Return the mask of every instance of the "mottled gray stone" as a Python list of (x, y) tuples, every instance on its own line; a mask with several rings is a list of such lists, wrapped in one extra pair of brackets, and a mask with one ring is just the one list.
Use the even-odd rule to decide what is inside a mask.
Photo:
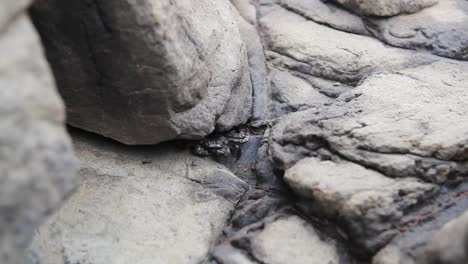
[(131, 263), (199, 263), (205, 259), (211, 246), (216, 242), (235, 205), (248, 187), (246, 183), (242, 181), (220, 164), (194, 156), (185, 150), (176, 150), (173, 145), (162, 145), (150, 148), (132, 148), (85, 135), (76, 134), (74, 138), (77, 155), (81, 162), (81, 172), (82, 182), (77, 192), (71, 196), (61, 209), (39, 228), (29, 252), (31, 263), (84, 263), (103, 264), (114, 263), (118, 264)]
[(309, 156), (313, 153), (319, 153), (319, 149), (325, 149), (391, 177), (419, 177), (428, 181), (443, 182), (449, 178), (462, 177), (468, 171), (466, 142), (468, 107), (464, 102), (468, 99), (468, 92), (465, 88), (468, 77), (468, 64), (453, 62), (439, 62), (393, 73), (380, 73), (369, 76), (356, 88), (339, 96), (332, 104), (298, 113), (283, 119), (273, 130), (272, 137), (271, 151), (279, 167), (288, 168), (303, 156)]
[(368, 29), (378, 38), (391, 45), (403, 48), (426, 51), (438, 55), (460, 60), (468, 60), (468, 21), (468, 1), (462, 0), (442, 0), (438, 4), (414, 14), (404, 15), (384, 19), (372, 18), (366, 19)]
[(47, 215), (57, 208), (76, 186), (76, 163), (69, 138), (64, 127), (64, 106), (56, 90), (52, 75), (44, 57), (39, 38), (24, 10), (29, 1), (1, 1), (0, 7), (0, 163), (0, 264), (13, 264), (20, 263), (24, 249), (28, 246), (37, 225), (41, 223)]
[(399, 231), (395, 228), (407, 209), (433, 194), (437, 187), (431, 184), (423, 183), (411, 178), (399, 179), (392, 179), (372, 170), (367, 169), (354, 163), (338, 159), (332, 160), (321, 160), (317, 158), (307, 158), (302, 160), (285, 172), (285, 180), (295, 193), (304, 198), (310, 204), (306, 204), (313, 212), (343, 223), (345, 228), (350, 235), (351, 240), (370, 252), (374, 252), (390, 240)]
[(36, 3), (31, 11), (32, 17), (43, 39), (49, 60), (56, 76), (59, 89), (65, 100), (70, 124), (129, 144), (152, 144), (177, 138), (200, 138), (210, 133), (215, 129), (228, 130), (234, 126), (247, 122), (251, 113), (251, 83), (247, 63), (246, 48), (241, 39), (235, 17), (235, 8), (227, 1), (206, 0), (196, 1), (183, 0), (171, 1), (148, 0), (140, 1), (124, 0), (110, 1), (79, 1), (65, 2), (58, 0), (41, 0)]
[(419, 11), (424, 8), (431, 6), (440, 1), (438, 0), (333, 0), (336, 2), (357, 13), (362, 15), (373, 16), (393, 16), (406, 13), (414, 13)]
[(373, 38), (344, 32), (316, 23), (278, 5), (264, 5), (260, 9), (262, 15), (259, 21), (268, 48), (267, 57), (273, 65), (327, 80), (344, 83), (350, 85), (356, 85), (362, 78), (379, 71), (404, 69), (436, 61), (437, 57), (406, 50), (390, 47)]

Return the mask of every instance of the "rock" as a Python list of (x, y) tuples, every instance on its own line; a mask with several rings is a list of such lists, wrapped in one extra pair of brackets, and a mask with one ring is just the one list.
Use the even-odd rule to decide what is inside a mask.
[(216, 241), (236, 204), (248, 186), (224, 167), (212, 161), (199, 158), (190, 154), (184, 150), (178, 150), (172, 145), (164, 145), (148, 148), (132, 148), (96, 139), (76, 134), (74, 138), (77, 155), (81, 162), (81, 174), (83, 181), (77, 192), (71, 196), (65, 205), (38, 229), (34, 242), (29, 251), (29, 255), (32, 263), (168, 263), (199, 263), (204, 260), (210, 248)]
[(254, 24), (245, 20), (241, 17), (237, 15), (239, 28), (243, 41), (247, 47), (247, 52), (249, 65), (250, 77), (252, 84), (253, 97), (252, 106), (252, 115), (250, 121), (251, 125), (255, 127), (265, 126), (270, 116), (269, 110), (270, 102), (270, 89), (265, 56), (262, 42), (256, 28), (256, 18)]
[(439, 232), (435, 234), (432, 240), (427, 247), (427, 263), (432, 264), (462, 264), (468, 262), (468, 211), (461, 216), (446, 224)]
[(438, 4), (414, 14), (398, 16), (384, 19), (374, 18), (370, 18), (366, 19), (366, 24), (369, 30), (378, 38), (390, 45), (409, 49), (422, 50), (430, 52), (434, 54), (459, 60), (468, 60), (468, 27), (466, 26), (468, 22), (468, 2), (463, 0), (443, 0)]
[(328, 153), (320, 154), (321, 150), (331, 151), (347, 159), (392, 177), (417, 177), (434, 182), (443, 182), (450, 178), (464, 177), (468, 171), (466, 141), (468, 108), (464, 102), (468, 99), (468, 91), (464, 88), (468, 78), (468, 65), (454, 62), (439, 62), (393, 73), (380, 73), (369, 76), (359, 84), (357, 88), (342, 94), (330, 105), (296, 113), (280, 122), (272, 132), (271, 153), (279, 168), (286, 169), (305, 156), (317, 155), (326, 157)]
[(465, 191), (468, 190), (468, 181), (462, 182), (454, 182), (443, 185), (437, 195), (419, 205), (404, 216), (399, 227), (399, 234), (386, 246), (376, 255), (372, 258), (373, 264), (405, 264), (428, 263), (426, 251), (426, 247), (429, 242), (444, 225), (463, 214), (468, 208), (468, 198)]
[(358, 16), (336, 5), (332, 1), (312, 0), (277, 0), (278, 4), (289, 10), (317, 23), (328, 26), (337, 30), (363, 35), (370, 35), (362, 19)]
[(439, 60), (436, 57), (411, 51), (386, 46), (379, 41), (369, 37), (338, 31), (326, 26), (318, 24), (284, 8), (278, 5), (265, 5), (260, 8), (261, 14), (260, 22), (268, 49), (267, 58), (273, 65), (306, 75), (334, 82), (338, 82), (354, 86), (362, 79), (370, 74), (381, 71), (398, 70), (417, 66)]
[(236, 8), (243, 19), (250, 24), (256, 26), (257, 24), (257, 11), (255, 5), (254, 0), (230, 0), (230, 1)]
[(32, 17), (43, 39), (49, 60), (55, 73), (60, 91), (66, 101), (69, 124), (130, 144), (153, 144), (177, 138), (201, 138), (215, 130), (228, 130), (234, 126), (247, 122), (251, 113), (251, 83), (247, 63), (246, 48), (241, 39), (235, 17), (235, 10), (227, 1), (204, 0), (195, 2), (186, 0), (168, 1), (147, 0), (138, 2), (125, 0), (111, 1), (78, 1), (71, 3), (55, 0), (43, 0), (37, 2), (31, 10)]
[(289, 214), (283, 214), (270, 217), (261, 224), (255, 224), (247, 227), (234, 238), (228, 242), (226, 242), (215, 248), (214, 253), (214, 257), (219, 263), (223, 264), (264, 263), (278, 264), (289, 263), (308, 263), (312, 264), (317, 263), (329, 263), (338, 264), (347, 257), (338, 246), (336, 241), (319, 233), (313, 226), (298, 216)]
[(272, 98), (276, 104), (275, 105), (275, 117), (279, 117), (285, 114), (299, 110), (303, 110), (319, 106), (330, 102), (330, 98), (323, 94), (310, 83), (306, 80), (295, 76), (285, 69), (281, 69), (273, 66), (270, 69), (270, 74), (272, 90)]
[(64, 106), (56, 90), (54, 81), (48, 65), (45, 60), (39, 38), (24, 10), (29, 1), (1, 1), (0, 6), (0, 160), (0, 263), (5, 264), (21, 263), (23, 252), (34, 235), (34, 230), (51, 212), (57, 208), (76, 186), (76, 163), (69, 138), (64, 127)]
[(374, 252), (397, 233), (395, 227), (407, 209), (433, 194), (437, 187), (431, 184), (423, 183), (411, 178), (399, 179), (391, 179), (375, 171), (367, 169), (354, 163), (342, 160), (320, 160), (316, 158), (307, 158), (302, 160), (285, 172), (285, 180), (295, 193), (309, 201), (309, 206), (314, 212), (343, 223), (345, 228), (350, 234), (351, 239), (370, 252)]
[(379, 1), (371, 0), (334, 0), (334, 1), (359, 14), (369, 16), (393, 16), (406, 13), (414, 13), (419, 11), (424, 8), (437, 4), (438, 0), (377, 0)]

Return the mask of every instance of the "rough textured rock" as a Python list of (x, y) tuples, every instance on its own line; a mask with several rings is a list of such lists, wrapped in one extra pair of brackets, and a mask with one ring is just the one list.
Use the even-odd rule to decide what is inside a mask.
[[(266, 124), (270, 116), (269, 110), (270, 104), (269, 100), (270, 98), (270, 89), (265, 56), (263, 46), (263, 44), (256, 27), (256, 16), (254, 23), (244, 18), (246, 15), (243, 16), (238, 16), (238, 25), (243, 41), (247, 47), (247, 53), (249, 65), (250, 77), (252, 84), (253, 97), (252, 104), (252, 113), (250, 121), (252, 126), (258, 127)], [(240, 6), (239, 12), (248, 12), (242, 8), (246, 8), (247, 7)], [(252, 4), (244, 3), (244, 4), (249, 6), (249, 8), (254, 8)], [(238, 5), (240, 5), (242, 1), (237, 1)]]
[(0, 263), (7, 264), (20, 263), (21, 255), (33, 236), (35, 228), (50, 212), (58, 207), (62, 201), (75, 187), (76, 164), (69, 139), (64, 128), (64, 106), (56, 90), (50, 69), (46, 62), (38, 36), (24, 10), (29, 1), (1, 1), (0, 7), (0, 131), (0, 207)]
[(234, 237), (219, 246), (215, 248), (213, 256), (217, 262), (223, 264), (266, 263), (276, 264), (291, 263), (329, 263), (338, 264), (347, 257), (341, 253), (336, 241), (317, 232), (312, 225), (296, 215), (286, 214), (272, 216), (259, 223), (248, 226), (242, 230)]
[[(403, 218), (399, 227), (399, 234), (386, 246), (375, 255), (372, 260), (374, 264), (404, 264), (429, 263), (426, 251), (426, 246), (430, 241), (442, 227), (453, 219), (458, 217), (468, 210), (468, 197), (466, 192), (468, 189), (468, 181), (463, 181), (442, 185), (437, 195), (419, 205), (415, 208)], [(458, 248), (454, 245), (461, 245), (461, 242), (453, 243), (453, 249)], [(451, 241), (455, 242), (456, 236)]]
[(286, 70), (274, 66), (270, 67), (271, 91), (273, 102), (275, 117), (279, 117), (286, 113), (297, 111), (320, 106), (330, 102), (330, 98), (323, 94), (306, 80), (295, 76)]
[(362, 19), (358, 16), (334, 4), (330, 1), (312, 0), (276, 0), (276, 3), (289, 10), (315, 22), (341, 31), (363, 35), (370, 35)]
[(407, 209), (433, 194), (437, 187), (431, 184), (423, 183), (411, 178), (399, 179), (392, 179), (372, 170), (367, 169), (354, 163), (342, 160), (320, 160), (316, 158), (308, 158), (302, 160), (285, 172), (285, 180), (292, 189), (303, 198), (310, 201), (310, 207), (317, 213), (345, 223), (345, 228), (351, 235), (352, 240), (370, 251), (374, 251), (383, 245), (398, 232), (395, 227)]
[(100, 139), (88, 139), (89, 135), (84, 136), (76, 135), (74, 138), (77, 155), (81, 162), (81, 174), (83, 181), (79, 189), (51, 219), (39, 228), (29, 254), (32, 263), (161, 263), (199, 263), (205, 258), (208, 251), (217, 239), (233, 208), (248, 186), (223, 166), (211, 161), (198, 158), (182, 150), (175, 150), (173, 146), (165, 145), (149, 148), (128, 148), (112, 142), (104, 142)]
[(368, 77), (355, 89), (344, 93), (329, 105), (301, 112), (284, 119), (273, 129), (271, 150), (280, 167), (287, 168), (302, 157), (311, 155), (321, 149), (328, 150), (341, 156), (392, 177), (419, 177), (428, 181), (443, 182), (449, 178), (462, 177), (468, 171), (466, 141), (468, 107), (465, 105), (468, 95), (465, 85), (468, 79), (468, 65), (454, 62), (438, 62), (432, 64), (393, 73), (380, 73)]
[(235, 10), (227, 1), (205, 0), (195, 2), (186, 0), (166, 1), (147, 0), (141, 1), (120, 0), (116, 1), (74, 1), (70, 3), (57, 0), (41, 0), (36, 3), (31, 11), (32, 17), (43, 39), (49, 60), (55, 73), (60, 91), (66, 101), (70, 124), (130, 144), (151, 144), (176, 138), (199, 138), (211, 133), (214, 129), (227, 130), (248, 120), (251, 113), (251, 83), (247, 63), (246, 48), (241, 39), (234, 14)]
[(369, 37), (338, 31), (326, 26), (318, 24), (280, 6), (271, 4), (260, 7), (261, 15), (260, 22), (268, 49), (267, 56), (270, 62), (276, 66), (288, 69), (305, 75), (355, 86), (362, 78), (378, 71), (403, 69), (429, 63), (439, 59), (435, 57), (406, 50), (386, 46), (379, 41)]
[(366, 19), (368, 29), (378, 38), (391, 45), (409, 49), (424, 50), (438, 55), (460, 60), (468, 60), (468, 27), (466, 26), (468, 22), (468, 2), (464, 0), (443, 0), (438, 4), (414, 14), (398, 16), (384, 19), (372, 18)]
[(405, 13), (413, 13), (417, 12), (426, 7), (431, 6), (440, 1), (436, 0), (334, 0), (334, 1), (359, 14), (371, 16), (392, 16)]
[(462, 264), (468, 262), (468, 210), (466, 213), (445, 225), (439, 232), (435, 234), (432, 240), (427, 247), (427, 263), (434, 264)]

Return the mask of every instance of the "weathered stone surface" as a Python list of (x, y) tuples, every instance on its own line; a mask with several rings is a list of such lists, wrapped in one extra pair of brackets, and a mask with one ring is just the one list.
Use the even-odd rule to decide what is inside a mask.
[(83, 181), (79, 189), (53, 217), (39, 229), (29, 253), (32, 263), (98, 263), (200, 263), (206, 256), (210, 248), (216, 241), (229, 217), (234, 206), (248, 187), (245, 182), (240, 180), (223, 166), (211, 161), (196, 157), (183, 150), (176, 150), (173, 145), (162, 145), (155, 148), (131, 148), (119, 145), (113, 142), (104, 142), (100, 139), (91, 139), (86, 136), (74, 135), (77, 155), (81, 162), (81, 174)]
[(466, 134), (468, 130), (467, 123), (468, 106), (464, 103), (468, 98), (468, 92), (465, 85), (468, 80), (468, 64), (453, 62), (439, 62), (393, 73), (382, 73), (373, 75), (367, 78), (356, 88), (341, 95), (330, 105), (301, 112), (284, 119), (273, 129), (271, 151), (281, 168), (287, 168), (303, 157), (317, 153), (324, 149), (336, 153), (345, 158), (393, 177), (419, 177), (429, 181), (442, 182), (448, 179), (464, 175), (468, 169), (467, 164)]
[(256, 26), (257, 24), (257, 13), (255, 4), (254, 0), (230, 0), (231, 3), (235, 6), (239, 13), (245, 21), (252, 25)]
[(292, 75), (288, 70), (279, 68), (272, 66), (270, 68), (271, 90), (272, 98), (274, 103), (273, 106), (275, 117), (279, 117), (287, 113), (311, 108), (320, 106), (330, 102), (330, 98), (323, 94), (309, 82), (299, 77)]
[(437, 0), (334, 0), (334, 1), (359, 14), (373, 16), (392, 16), (405, 13), (413, 13), (417, 12), (426, 7), (432, 6), (440, 1)]
[(211, 133), (214, 129), (227, 130), (248, 120), (251, 113), (251, 83), (247, 65), (246, 48), (241, 39), (234, 15), (234, 7), (227, 1), (206, 0), (198, 1), (176, 0), (157, 1), (153, 0), (137, 1), (122, 0), (114, 1), (74, 1), (70, 3), (57, 0), (40, 0), (31, 11), (32, 17), (43, 39), (49, 60), (57, 78), (58, 85), (67, 105), (70, 124), (130, 144), (152, 144), (176, 138), (199, 138)]
[(340, 160), (320, 160), (316, 158), (307, 158), (302, 160), (285, 172), (285, 180), (292, 189), (303, 198), (310, 201), (310, 206), (315, 212), (344, 223), (346, 229), (351, 235), (352, 240), (372, 252), (383, 245), (398, 232), (395, 227), (407, 209), (434, 193), (438, 189), (435, 185), (419, 182), (414, 179), (408, 178), (395, 180), (351, 162)]
[[(458, 217), (468, 210), (468, 197), (466, 196), (468, 188), (468, 181), (454, 182), (443, 185), (437, 195), (426, 201), (415, 208), (403, 218), (398, 228), (400, 233), (392, 239), (392, 241), (375, 255), (372, 260), (374, 264), (414, 264), (418, 263), (425, 264), (429, 263), (426, 251), (426, 246), (441, 228), (453, 219)], [(453, 245), (460, 244), (455, 242)]]
[(330, 1), (312, 0), (276, 0), (277, 3), (287, 9), (319, 24), (325, 25), (341, 31), (363, 35), (370, 35), (364, 23), (360, 17), (334, 4)]
[(264, 263), (278, 264), (289, 263), (293, 264), (298, 263), (308, 263), (312, 264), (317, 263), (330, 263), (337, 264), (346, 257), (337, 246), (337, 242), (330, 238), (318, 233), (312, 225), (296, 215), (284, 214), (280, 214), (266, 219), (262, 222), (248, 226), (239, 232), (235, 237), (215, 248), (213, 256), (218, 263), (225, 264)]
[(378, 71), (403, 69), (429, 63), (439, 59), (437, 57), (411, 51), (390, 47), (373, 38), (339, 31), (316, 23), (277, 5), (264, 5), (260, 9), (262, 15), (259, 21), (263, 31), (268, 49), (267, 56), (270, 62), (276, 66), (289, 69), (303, 74), (350, 85), (355, 85), (363, 78)]
[(427, 247), (427, 256), (426, 263), (433, 264), (459, 264), (468, 263), (468, 212), (446, 224), (439, 232), (435, 234), (432, 240)]
[[(266, 124), (270, 116), (269, 108), (270, 106), (270, 87), (268, 77), (265, 54), (264, 53), (263, 44), (256, 27), (256, 16), (255, 19), (255, 23), (253, 23), (240, 16), (237, 16), (239, 29), (243, 41), (247, 47), (247, 53), (249, 65), (250, 77), (252, 84), (252, 90), (253, 94), (252, 103), (252, 113), (250, 121), (251, 125), (255, 127), (258, 127)], [(242, 9), (238, 12), (245, 11), (245, 10)], [(251, 3), (249, 6), (252, 7)]]
[(409, 49), (424, 50), (438, 55), (460, 60), (468, 60), (468, 21), (468, 2), (464, 0), (443, 0), (438, 4), (414, 14), (398, 16), (384, 19), (372, 18), (366, 19), (368, 29), (378, 38), (391, 45)]
[(1, 1), (0, 7), (0, 162), (0, 264), (14, 264), (19, 263), (24, 250), (28, 245), (36, 227), (50, 212), (58, 207), (62, 201), (75, 187), (76, 164), (69, 139), (64, 128), (64, 106), (56, 90), (50, 69), (46, 62), (38, 36), (29, 19), (24, 13), (28, 1)]

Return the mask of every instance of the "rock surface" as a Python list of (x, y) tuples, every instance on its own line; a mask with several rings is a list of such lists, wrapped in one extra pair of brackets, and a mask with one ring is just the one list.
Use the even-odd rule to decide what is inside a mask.
[(344, 223), (346, 230), (350, 233), (352, 240), (370, 251), (374, 251), (383, 245), (398, 232), (395, 228), (407, 209), (433, 194), (438, 188), (431, 184), (423, 183), (411, 178), (401, 179), (394, 179), (388, 178), (381, 174), (353, 163), (341, 160), (320, 160), (316, 158), (308, 158), (300, 161), (294, 166), (287, 170), (285, 174), (285, 180), (297, 194), (310, 201), (309, 207), (317, 213)]
[(46, 62), (38, 36), (24, 10), (30, 1), (1, 1), (0, 7), (0, 131), (0, 203), (0, 263), (5, 264), (20, 263), (22, 254), (32, 238), (35, 229), (51, 211), (57, 208), (65, 197), (76, 187), (76, 164), (70, 141), (64, 128), (64, 106), (56, 90), (50, 69)]
[(381, 19), (377, 18), (370, 18), (366, 19), (367, 28), (378, 38), (390, 45), (408, 49), (423, 50), (442, 56), (460, 60), (468, 60), (468, 27), (466, 26), (468, 22), (468, 2), (463, 0), (442, 0), (438, 4), (414, 14), (404, 15)]
[[(374, 39), (368, 37), (337, 31), (304, 18), (279, 6), (275, 5), (271, 7), (263, 7), (265, 14), (260, 20), (270, 52), (268, 57), (274, 64), (286, 67), (303, 73), (330, 80), (334, 80), (352, 84), (356, 84), (364, 77), (374, 72), (384, 70), (397, 70), (431, 62), (437, 59), (413, 52), (389, 47)], [(330, 43), (330, 39), (335, 40)]]
[(32, 263), (162, 263), (199, 263), (204, 260), (210, 248), (216, 241), (229, 217), (234, 206), (246, 190), (248, 186), (224, 167), (214, 162), (196, 157), (182, 150), (177, 150), (167, 145), (150, 148), (131, 148), (118, 145), (113, 142), (104, 142), (100, 139), (90, 139), (88, 135), (75, 135), (74, 139), (77, 155), (81, 162), (81, 175), (83, 180), (78, 190), (57, 213), (39, 228), (29, 254)]
[(431, 6), (439, 2), (438, 0), (334, 0), (334, 1), (359, 14), (370, 16), (392, 16), (407, 13), (413, 13), (417, 12), (426, 7)]
[(64, 3), (58, 0), (43, 0), (37, 2), (31, 10), (32, 17), (42, 37), (61, 93), (66, 101), (70, 124), (129, 144), (152, 144), (177, 138), (200, 138), (210, 133), (216, 128), (223, 131), (247, 122), (251, 114), (252, 90), (247, 62), (246, 48), (241, 39), (234, 14), (235, 10), (227, 1), (204, 0), (195, 2), (186, 0), (162, 1), (147, 0), (138, 2), (126, 0)]
[(468, 262), (468, 211), (458, 218), (453, 220), (445, 225), (439, 232), (435, 234), (432, 240), (427, 247), (427, 263), (434, 264), (460, 264)]
[(301, 154), (298, 148), (302, 148), (309, 152), (324, 148), (348, 159), (393, 177), (403, 177), (412, 176), (435, 182), (442, 182), (450, 178), (461, 176), (467, 171), (466, 140), (468, 107), (464, 103), (468, 96), (468, 92), (464, 85), (468, 79), (468, 65), (454, 62), (439, 62), (393, 73), (378, 73), (367, 78), (356, 88), (343, 94), (329, 105), (305, 111), (284, 119), (273, 131), (273, 154), (286, 168), (299, 159)]
[(313, 264), (324, 263), (337, 264), (344, 260), (336, 241), (330, 238), (318, 233), (312, 225), (296, 215), (284, 214), (282, 215), (275, 215), (265, 219), (261, 224), (257, 223), (246, 227), (229, 240), (218, 246), (214, 251), (214, 259), (221, 264), (238, 264), (261, 263), (280, 264), (289, 263), (293, 264), (298, 263), (308, 263)]

